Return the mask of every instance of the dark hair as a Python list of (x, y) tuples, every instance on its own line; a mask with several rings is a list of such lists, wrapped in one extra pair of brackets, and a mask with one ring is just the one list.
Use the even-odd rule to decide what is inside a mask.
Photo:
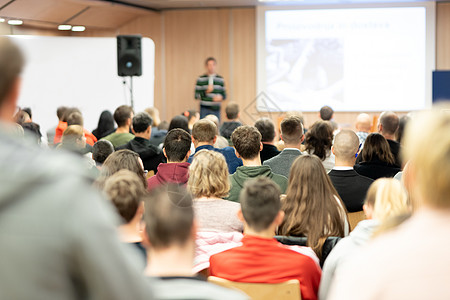
[(134, 116), (132, 120), (132, 124), (133, 130), (137, 133), (141, 133), (146, 131), (149, 126), (151, 126), (153, 121), (150, 115), (146, 112), (140, 112)]
[(92, 150), (92, 154), (94, 161), (98, 163), (103, 164), (107, 157), (114, 152), (114, 148), (111, 142), (107, 140), (99, 140), (93, 145)]
[(344, 220), (346, 217), (346, 211), (339, 196), (325, 170), (322, 163), (319, 158), (313, 155), (300, 155), (294, 162), (290, 170), (288, 185), (285, 198), (282, 204), (282, 209), (285, 213), (285, 217), (278, 230), (278, 234), (292, 236), (307, 236), (307, 245), (313, 249), (320, 258), (323, 244), (326, 237), (331, 236), (344, 237)]
[(239, 105), (236, 103), (231, 103), (226, 106), (225, 112), (228, 119), (232, 120), (237, 118), (239, 113)]
[(96, 139), (100, 139), (113, 132), (114, 130), (114, 121), (113, 116), (110, 111), (106, 110), (100, 114), (100, 115), (97, 127), (92, 133), (98, 138)]
[(380, 117), (379, 123), (383, 126), (383, 132), (387, 133), (388, 134), (395, 134), (398, 128), (399, 124), (399, 119), (397, 115), (393, 112), (383, 112)]
[(303, 126), (301, 118), (297, 116), (289, 116), (282, 120), (280, 127), (281, 127), (281, 132), (282, 138), (286, 145), (287, 144), (296, 144), (301, 142), (303, 135)]
[(209, 61), (214, 61), (214, 63), (217, 63), (216, 59), (213, 57), (208, 57), (205, 61), (205, 65), (207, 65)]
[(381, 134), (377, 133), (370, 133), (367, 137), (364, 143), (364, 146), (361, 153), (361, 158), (363, 162), (370, 161), (378, 159), (386, 163), (391, 165), (395, 164), (395, 160), (390, 148), (389, 144), (385, 138)]
[(186, 118), (187, 116), (188, 122), (192, 121), (190, 120), (195, 117), (198, 112), (195, 110), (188, 110), (184, 112), (180, 115), (184, 115)]
[(98, 186), (102, 187), (106, 179), (117, 172), (122, 169), (126, 169), (136, 173), (141, 180), (144, 187), (147, 188), (147, 181), (145, 176), (144, 171), (139, 161), (139, 156), (136, 152), (126, 149), (116, 151), (110, 155), (108, 157), (104, 162), (98, 182)]
[(69, 107), (71, 108), (67, 108), (64, 112), (64, 116), (63, 114), (62, 120), (63, 122), (67, 122), (70, 115), (73, 113), (77, 112), (81, 114), (81, 112), (78, 108), (74, 107)]
[(175, 128), (168, 132), (165, 138), (163, 147), (165, 151), (168, 161), (175, 162), (179, 162), (183, 161), (191, 147), (191, 137), (189, 133), (184, 130), (179, 128)]
[(29, 114), (30, 119), (32, 119), (32, 111), (30, 107), (26, 107), (21, 110), (24, 111)]
[(192, 133), (192, 137), (196, 140), (200, 142), (211, 142), (213, 141), (215, 137), (217, 132), (217, 128), (215, 124), (211, 120), (205, 119), (201, 119), (193, 125)]
[(146, 228), (146, 232), (149, 239), (151, 247), (157, 249), (163, 249), (175, 245), (181, 246), (187, 243), (192, 237), (192, 231), (194, 220), (193, 197), (184, 187), (173, 184), (161, 186), (151, 190), (148, 199), (145, 203), (144, 221)]
[(181, 115), (176, 115), (171, 121), (169, 125), (168, 131), (169, 131), (176, 128), (180, 128), (188, 132), (190, 132), (188, 123), (188, 119), (185, 116)]
[(57, 116), (59, 120), (62, 120), (63, 116), (64, 116), (65, 112), (68, 108), (64, 106), (61, 106), (57, 108)]
[(30, 122), (30, 118), (27, 112), (23, 110), (20, 110), (16, 113), (15, 118), (16, 123), (22, 126), (27, 122)]
[(113, 116), (115, 121), (119, 127), (126, 125), (127, 120), (131, 118), (133, 111), (134, 110), (130, 107), (132, 106), (125, 105), (121, 105), (114, 111), (114, 115)]
[(320, 118), (325, 121), (329, 121), (331, 120), (334, 113), (333, 109), (329, 106), (323, 106), (320, 110)]
[(274, 140), (275, 136), (275, 127), (273, 121), (268, 118), (260, 118), (260, 119), (256, 121), (254, 125), (258, 130), (261, 134), (261, 141), (264, 142), (271, 142)]
[(6, 37), (0, 37), (0, 69), (2, 73), (0, 80), (0, 105), (11, 89), (13, 84), (18, 77), (21, 72), (24, 65), (24, 57), (21, 50), (12, 42), (10, 38)]
[(403, 115), (399, 120), (399, 124), (398, 129), (396, 133), (396, 139), (398, 143), (401, 143), (405, 130), (407, 124), (410, 120), (411, 118), (407, 115)]
[(142, 185), (140, 178), (134, 173), (126, 169), (122, 169), (111, 176), (105, 181), (104, 191), (116, 208), (120, 216), (121, 216), (127, 224), (135, 217), (139, 206), (146, 195), (146, 190)]
[(167, 121), (163, 120), (164, 121), (161, 121), (157, 128), (159, 129), (157, 130), (166, 130), (166, 132), (169, 128), (169, 123)]
[(331, 149), (333, 138), (333, 128), (330, 123), (331, 122), (326, 121), (322, 121), (318, 120), (320, 121), (315, 122), (310, 129), (306, 134), (305, 141), (306, 151), (311, 154), (318, 156), (321, 160), (325, 160), (327, 155), (327, 151)]
[(280, 200), (280, 188), (271, 180), (265, 177), (258, 177), (254, 179), (250, 179), (246, 181), (243, 188), (240, 193), (240, 200), (242, 212), (245, 220), (249, 227), (258, 232), (262, 231), (268, 228), (272, 223), (280, 210), (281, 205)]
[(81, 113), (79, 112), (72, 112), (67, 118), (67, 124), (68, 126), (73, 125), (78, 125), (83, 126), (83, 118)]
[(242, 158), (247, 159), (251, 159), (259, 155), (260, 151), (261, 135), (259, 131), (255, 127), (247, 125), (243, 125), (235, 129), (232, 134), (231, 137), (232, 142), (236, 150)]

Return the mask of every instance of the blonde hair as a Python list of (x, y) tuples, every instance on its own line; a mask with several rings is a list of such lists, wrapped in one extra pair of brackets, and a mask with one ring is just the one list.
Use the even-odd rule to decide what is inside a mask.
[(228, 170), (227, 164), (223, 155), (215, 151), (201, 150), (194, 155), (194, 159), (189, 169), (189, 179), (187, 185), (188, 189), (196, 198), (205, 197), (213, 197), (222, 198), (228, 196), (230, 186)]
[(62, 144), (73, 144), (84, 136), (84, 132), (83, 127), (82, 127), (79, 125), (69, 125), (64, 131), (62, 137)]
[(408, 213), (411, 211), (407, 193), (402, 185), (398, 180), (391, 178), (380, 178), (371, 185), (367, 193), (366, 201), (365, 203), (373, 208), (373, 219), (375, 219), (382, 223), (387, 219), (393, 216)]

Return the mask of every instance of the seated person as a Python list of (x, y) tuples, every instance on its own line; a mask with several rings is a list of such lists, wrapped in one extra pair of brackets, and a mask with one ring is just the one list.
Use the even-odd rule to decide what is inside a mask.
[(356, 212), (362, 210), (367, 191), (374, 180), (361, 175), (356, 172), (353, 167), (355, 164), (356, 158), (359, 148), (359, 138), (352, 130), (342, 130), (336, 135), (334, 143), (332, 147), (332, 152), (335, 156), (335, 166), (328, 174), (335, 188), (346, 207), (348, 212)]
[(171, 183), (186, 184), (189, 177), (189, 164), (187, 161), (190, 155), (191, 137), (189, 133), (184, 130), (179, 128), (175, 128), (168, 132), (164, 141), (163, 150), (164, 155), (167, 159), (167, 163), (160, 163), (156, 174), (148, 179), (148, 190), (164, 183)]
[(210, 261), (210, 275), (237, 282), (258, 283), (279, 283), (294, 279), (299, 279), (302, 299), (317, 299), (321, 270), (311, 257), (297, 252), (278, 242), (274, 238), (274, 234), (277, 227), (283, 220), (285, 212), (281, 211), (280, 192), (278, 186), (269, 179), (263, 177), (247, 181), (241, 193), (241, 209), (238, 216), (244, 223), (244, 237), (242, 241), (242, 245), (211, 256)]
[(146, 251), (142, 244), (142, 236), (140, 232), (140, 224), (144, 210), (143, 200), (146, 195), (146, 191), (142, 185), (141, 181), (136, 174), (128, 170), (124, 169), (114, 174), (105, 181), (104, 191), (108, 198), (112, 201), (123, 221), (123, 224), (119, 226), (118, 230), (120, 239), (122, 242), (134, 245), (139, 250), (142, 255), (144, 266), (146, 261)]
[(207, 282), (193, 273), (192, 269), (195, 250), (195, 242), (197, 227), (195, 222), (192, 196), (182, 186), (170, 184), (155, 188), (150, 191), (149, 199), (145, 202), (144, 223), (145, 221), (144, 240), (147, 244), (148, 260), (145, 275), (153, 278), (152, 285), (155, 298), (161, 300), (172, 299), (208, 299), (212, 300), (227, 299), (247, 299), (247, 297), (239, 292), (221, 287)]
[(124, 145), (117, 147), (118, 150), (123, 149), (128, 149), (138, 153), (144, 165), (144, 169), (148, 171), (154, 171), (156, 174), (159, 163), (165, 162), (165, 158), (162, 150), (155, 146), (150, 143), (150, 139), (151, 135), (152, 127), (151, 128), (152, 121), (151, 117), (145, 112), (140, 112), (133, 117), (132, 122), (132, 131), (134, 134), (134, 138)]
[(82, 127), (83, 127), (84, 134), (86, 138), (86, 143), (91, 146), (93, 146), (96, 141), (97, 143), (97, 138), (90, 132), (84, 128), (84, 122), (82, 114), (79, 112), (73, 112), (68, 116), (67, 123), (68, 126), (74, 125), (78, 125)]
[(165, 121), (162, 122), (160, 118), (159, 111), (156, 107), (150, 107), (143, 110), (148, 113), (151, 117), (153, 121), (152, 125), (152, 129), (150, 141), (152, 145), (157, 146), (164, 142), (164, 139), (167, 133), (167, 128), (163, 128), (164, 122)]
[(113, 145), (115, 149), (127, 143), (134, 138), (134, 135), (130, 133), (130, 127), (132, 123), (132, 119), (134, 114), (133, 109), (129, 106), (125, 105), (121, 105), (115, 110), (113, 115), (114, 119), (117, 124), (118, 128), (112, 133), (103, 138), (110, 141)]
[(100, 170), (104, 162), (107, 158), (108, 156), (114, 152), (114, 148), (111, 142), (110, 142), (106, 140), (101, 140), (96, 142), (92, 148), (92, 157), (96, 164), (96, 167)]
[[(236, 171), (237, 167), (242, 166), (242, 161), (237, 157), (233, 148), (231, 147), (226, 147), (222, 149), (215, 148), (213, 146), (217, 139), (216, 134), (217, 128), (215, 124), (211, 121), (206, 119), (202, 119), (195, 123), (192, 130), (192, 140), (194, 144), (195, 148), (195, 153), (203, 149), (216, 151), (224, 155), (228, 166), (229, 173), (232, 174)], [(191, 164), (194, 158), (194, 154), (193, 153), (187, 161)]]
[(276, 174), (272, 172), (270, 167), (261, 165), (260, 152), (263, 147), (261, 140), (261, 133), (253, 126), (244, 125), (237, 128), (233, 133), (231, 138), (237, 155), (243, 162), (243, 166), (237, 168), (236, 172), (230, 176), (231, 186), (229, 196), (226, 198), (231, 201), (239, 202), (239, 194), (244, 185), (245, 181), (250, 178), (254, 178), (260, 176), (266, 177), (272, 180), (279, 186), (282, 193), (285, 193), (287, 186), (287, 178), (281, 175)]
[(261, 163), (279, 154), (280, 152), (275, 145), (275, 139), (276, 135), (274, 123), (268, 118), (262, 118), (257, 120), (254, 125), (261, 134), (261, 140), (263, 147), (260, 154)]
[(220, 135), (219, 134), (219, 121), (218, 117), (212, 114), (210, 114), (204, 117), (207, 119), (213, 122), (216, 126), (216, 141), (214, 145), (215, 148), (217, 148), (221, 149), (229, 146), (229, 143), (227, 139)]
[(195, 198), (194, 203), (194, 207), (197, 220), (199, 223), (199, 231), (234, 232), (232, 231), (243, 232), (243, 223), (237, 218), (237, 213), (240, 207), (238, 203), (222, 199), (227, 196), (230, 188), (229, 176), (225, 158), (218, 152), (206, 150), (201, 150), (195, 154), (195, 158), (189, 169), (190, 174), (188, 184), (188, 188)]
[(306, 148), (305, 151), (309, 154), (313, 154), (320, 158), (325, 168), (327, 173), (334, 167), (335, 163), (335, 158), (331, 151), (331, 148), (333, 140), (333, 129), (332, 124), (328, 121), (317, 121), (311, 126), (310, 130), (306, 133), (305, 138), (305, 144)]
[(239, 107), (237, 103), (229, 103), (226, 107), (225, 111), (228, 121), (223, 122), (222, 126), (220, 128), (220, 135), (230, 141), (231, 137), (231, 135), (236, 128), (242, 125), (242, 123), (238, 121), (238, 120), (240, 116)]

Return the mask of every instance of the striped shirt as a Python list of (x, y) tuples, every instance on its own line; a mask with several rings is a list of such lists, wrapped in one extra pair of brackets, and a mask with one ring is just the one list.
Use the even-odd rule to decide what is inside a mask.
[[(201, 100), (201, 105), (206, 106), (220, 106), (220, 102), (213, 102), (213, 98), (218, 95), (222, 95), (224, 101), (226, 98), (226, 92), (224, 84), (224, 80), (222, 76), (218, 75), (214, 75), (210, 76), (207, 74), (199, 76), (196, 83), (195, 92), (195, 99)], [(214, 84), (213, 85), (213, 91), (209, 93), (205, 93), (210, 83)]]

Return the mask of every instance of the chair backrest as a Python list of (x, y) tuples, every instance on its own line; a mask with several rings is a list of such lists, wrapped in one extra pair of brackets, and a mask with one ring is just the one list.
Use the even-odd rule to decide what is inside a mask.
[[(336, 244), (343, 238), (340, 237), (327, 237), (322, 247), (322, 256), (320, 259), (320, 267), (323, 267), (324, 262), (327, 257)], [(276, 239), (281, 243), (287, 245), (303, 246), (307, 246), (307, 238), (305, 237), (283, 236), (275, 236)]]
[(241, 291), (248, 295), (252, 300), (271, 300), (275, 299), (292, 300), (301, 300), (300, 286), (299, 281), (295, 279), (291, 280), (281, 283), (274, 284), (264, 283), (243, 283), (231, 281), (219, 277), (209, 276), (208, 281), (227, 288), (236, 289)]
[(348, 218), (350, 227), (350, 231), (352, 231), (360, 221), (365, 220), (365, 215), (364, 211), (360, 211), (358, 212), (348, 213)]

